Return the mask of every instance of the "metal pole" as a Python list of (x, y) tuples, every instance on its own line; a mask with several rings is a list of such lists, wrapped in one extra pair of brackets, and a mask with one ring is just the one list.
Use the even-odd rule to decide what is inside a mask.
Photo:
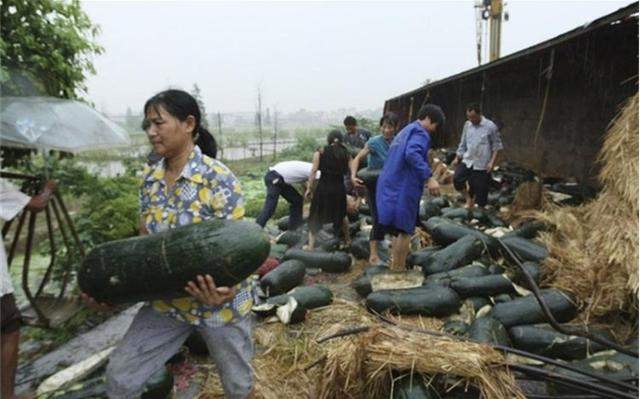
[(30, 214), (24, 260), (22, 278), (22, 288), (27, 298), (37, 315), (39, 320), (47, 327), (49, 321), (39, 308), (30, 290), (28, 278), (31, 253), (35, 228), (35, 224), (37, 213), (35, 212), (29, 212)]
[(49, 281), (52, 270), (55, 263), (56, 255), (56, 251), (55, 238), (53, 232), (53, 228), (51, 218), (50, 204), (47, 204), (45, 211), (46, 220), (48, 232), (48, 236), (50, 243), (51, 255), (51, 259), (48, 267), (37, 291), (36, 292), (35, 297), (38, 298), (41, 294), (45, 286)]
[(277, 108), (274, 108), (274, 124), (273, 145), (273, 161), (275, 161), (277, 157), (277, 144), (278, 124), (278, 115)]
[(217, 112), (217, 123), (219, 135), (220, 143), (220, 159), (223, 160), (224, 152), (223, 135), (221, 125), (222, 124), (221, 120), (221, 116), (220, 112)]
[(8, 268), (10, 268), (12, 261), (14, 257), (17, 245), (26, 216), (27, 211), (23, 211), (21, 214), (10, 249), (8, 256), (7, 262)]
[(84, 257), (85, 253), (83, 245), (79, 238), (79, 237), (75, 229), (74, 223), (70, 217), (65, 205), (58, 191), (54, 192), (54, 196), (57, 201), (58, 202), (71, 232), (79, 251), (82, 257)]
[(502, 0), (491, 0), (491, 6), (490, 13), (491, 11), (490, 24), (490, 57), (489, 61), (494, 61), (500, 57), (501, 28), (503, 7)]
[(514, 370), (527, 374), (531, 374), (551, 379), (556, 382), (572, 386), (589, 393), (607, 394), (607, 397), (612, 397), (630, 399), (636, 399), (638, 398), (637, 394), (630, 394), (625, 392), (621, 392), (605, 386), (587, 381), (583, 381), (557, 373), (535, 367), (517, 364), (513, 364), (508, 367)]

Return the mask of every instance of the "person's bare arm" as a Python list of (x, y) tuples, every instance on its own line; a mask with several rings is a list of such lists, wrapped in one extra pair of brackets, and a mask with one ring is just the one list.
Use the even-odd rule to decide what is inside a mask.
[(148, 235), (149, 233), (148, 228), (147, 230), (144, 218), (145, 217), (141, 217), (139, 221), (139, 235), (143, 236), (144, 235)]
[(490, 161), (486, 168), (487, 172), (491, 172), (496, 163), (496, 161), (499, 151), (503, 149), (502, 139), (500, 133), (497, 128), (492, 130), (489, 136), (490, 143), (492, 152), (492, 156)]
[(316, 175), (319, 168), (320, 155), (319, 151), (315, 151), (313, 157), (312, 164), (312, 168), (307, 184), (307, 188), (304, 195), (305, 199), (310, 199), (311, 193), (315, 187)]
[(426, 185), (429, 192), (432, 196), (440, 196), (440, 186), (436, 179), (433, 177), (429, 177)]
[(367, 144), (363, 149), (359, 151), (355, 158), (350, 162), (350, 168), (352, 184), (357, 187), (361, 187), (365, 184), (361, 179), (357, 178), (357, 173), (361, 160), (371, 152)]
[(50, 180), (45, 183), (42, 191), (38, 194), (32, 197), (26, 205), (25, 208), (33, 212), (38, 212), (44, 210), (53, 195), (57, 185), (55, 181)]
[(498, 154), (500, 150), (496, 150), (492, 152), (492, 156), (490, 161), (488, 165), (487, 163), (487, 171), (490, 172), (494, 169), (493, 168), (495, 165)]

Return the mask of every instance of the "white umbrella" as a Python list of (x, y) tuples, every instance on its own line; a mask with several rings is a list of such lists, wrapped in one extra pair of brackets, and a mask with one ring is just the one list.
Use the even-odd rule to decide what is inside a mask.
[(0, 145), (11, 147), (30, 148), (45, 150), (56, 150), (76, 153), (81, 151), (105, 149), (130, 145), (130, 138), (125, 130), (83, 102), (49, 97), (0, 97)]

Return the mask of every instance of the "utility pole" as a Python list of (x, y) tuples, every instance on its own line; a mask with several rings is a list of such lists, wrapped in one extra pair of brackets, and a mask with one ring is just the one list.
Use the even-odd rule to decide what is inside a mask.
[(501, 28), (503, 8), (502, 0), (491, 0), (490, 19), (490, 61), (494, 61), (500, 57), (501, 33)]
[(262, 119), (262, 106), (261, 89), (262, 88), (258, 87), (258, 99), (257, 108), (258, 108), (256, 116), (256, 122), (258, 130), (259, 140), (259, 160), (263, 162), (263, 142)]
[[(484, 41), (488, 43), (488, 53), (485, 57), (488, 55), (488, 61), (490, 62), (500, 58), (501, 46), (501, 29), (503, 14), (506, 22), (509, 17), (508, 12), (504, 12), (504, 7), (503, 0), (477, 0), (474, 6), (476, 9), (476, 40), (477, 44), (476, 49), (477, 53), (478, 63), (482, 64), (483, 42), (483, 32), (489, 36), (488, 39), (485, 35)], [(488, 28), (485, 26), (488, 22)]]
[(483, 0), (476, 0), (475, 9), (476, 7), (476, 46), (478, 66), (482, 64), (482, 46), (483, 24), (484, 26), (483, 19), (483, 9), (484, 7)]
[(278, 124), (278, 115), (277, 108), (274, 107), (273, 126), (273, 159), (275, 162), (277, 155), (277, 144)]
[(222, 125), (221, 116), (220, 112), (218, 110), (217, 115), (217, 121), (218, 133), (220, 145), (220, 159), (223, 160), (224, 150), (223, 139), (223, 135), (221, 125)]

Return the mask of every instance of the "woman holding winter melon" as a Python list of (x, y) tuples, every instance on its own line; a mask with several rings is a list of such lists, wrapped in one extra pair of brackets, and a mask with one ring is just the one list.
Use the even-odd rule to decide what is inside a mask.
[[(250, 313), (253, 302), (253, 289), (250, 281), (246, 280), (234, 287), (217, 287), (210, 275), (200, 276), (185, 287), (185, 297), (171, 300), (159, 300), (146, 303), (135, 317), (129, 329), (111, 356), (107, 370), (107, 395), (111, 398), (138, 398), (147, 379), (162, 367), (177, 352), (191, 333), (196, 330), (201, 334), (218, 369), (226, 397), (239, 399), (251, 397), (253, 390), (253, 372), (250, 364), (253, 354)], [(205, 154), (215, 155), (215, 141), (201, 125), (201, 114), (196, 101), (190, 94), (180, 90), (167, 90), (152, 97), (145, 103), (143, 127), (156, 155), (162, 158), (158, 161), (144, 168), (140, 196), (141, 234), (152, 234), (180, 226), (214, 218), (242, 219), (244, 215), (244, 201), (239, 181), (225, 165)], [(103, 309), (109, 307), (81, 294), (86, 302), (94, 308)]]

